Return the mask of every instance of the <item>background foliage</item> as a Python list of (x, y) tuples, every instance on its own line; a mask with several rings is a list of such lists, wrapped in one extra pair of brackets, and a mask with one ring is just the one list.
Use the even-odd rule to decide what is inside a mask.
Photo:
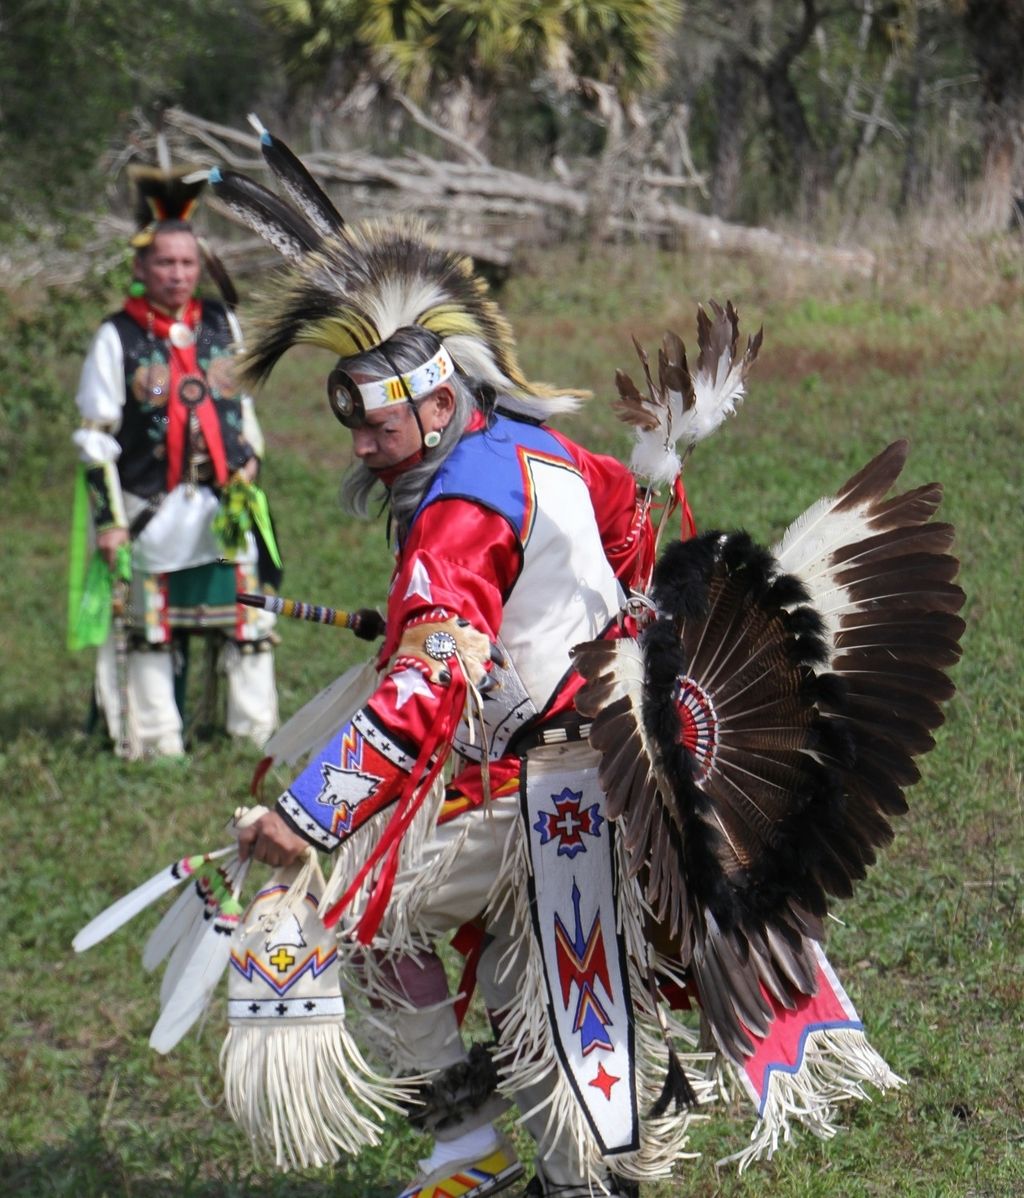
[(1006, 228), (1024, 191), (1021, 120), (1024, 115), (1024, 0), (847, 0), (827, 6), (803, 0), (495, 0), (187, 0), (162, 8), (131, 0), (8, 0), (0, 17), (0, 146), (9, 165), (0, 184), (10, 220), (43, 210), (66, 217), (95, 192), (97, 164), (134, 107), (153, 113), (175, 102), (205, 118), (239, 124), (255, 105), (275, 117), (275, 127), (301, 142), (304, 136), (342, 146), (409, 132), (408, 114), (397, 101), (406, 93), (465, 139), (485, 145), (496, 162), (549, 166), (557, 156), (599, 153), (603, 143), (581, 137), (581, 122), (608, 137), (620, 118), (631, 135), (648, 128), (665, 106), (682, 114), (693, 163), (675, 162), (703, 180), (690, 200), (728, 219), (834, 222), (864, 214), (964, 204), (986, 228)]
[(212, 120), (235, 117), (263, 91), (271, 50), (256, 6), (246, 0), (179, 0), (171, 6), (131, 0), (7, 0), (0, 15), (0, 149), (7, 164), (0, 185), (0, 239), (7, 223), (29, 221), (41, 211), (58, 214), (65, 220), (92, 211), (99, 177), (98, 160), (122, 131), (133, 107), (155, 110), (179, 102), (198, 105)]

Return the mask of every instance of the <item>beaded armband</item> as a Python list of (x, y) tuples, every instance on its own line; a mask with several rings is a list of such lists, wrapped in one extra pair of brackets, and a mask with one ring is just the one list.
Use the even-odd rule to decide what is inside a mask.
[(128, 524), (123, 504), (120, 483), (116, 468), (113, 463), (103, 463), (86, 468), (85, 474), (95, 529), (99, 533), (118, 527), (126, 528)]
[(477, 686), (487, 677), (487, 665), (492, 659), (491, 643), (488, 638), (464, 619), (453, 617), (443, 621), (427, 621), (411, 624), (405, 629), (395, 655), (395, 661), (404, 658), (413, 658), (421, 667), (425, 667), (430, 682), (446, 684), (446, 663), (455, 655), (461, 660), (470, 681)]

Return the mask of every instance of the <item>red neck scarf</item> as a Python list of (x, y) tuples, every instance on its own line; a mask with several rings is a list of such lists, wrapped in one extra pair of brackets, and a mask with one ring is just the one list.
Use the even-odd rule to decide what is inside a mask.
[[(197, 360), (196, 338), (202, 312), (201, 301), (191, 299), (179, 317), (175, 317), (157, 308), (144, 297), (131, 297), (124, 303), (124, 311), (152, 337), (165, 341), (169, 354), (169, 379), (167, 409), (167, 461), (166, 486), (169, 493), (180, 482), (184, 464), (190, 409), (195, 412), (218, 485), (226, 483), (228, 476), (227, 462), (217, 412)], [(172, 326), (184, 327), (190, 334), (187, 345), (176, 345), (171, 339)]]
[(396, 480), (405, 472), (422, 461), (424, 455), (422, 448), (395, 465), (379, 469), (369, 468), (379, 481), (390, 489)]

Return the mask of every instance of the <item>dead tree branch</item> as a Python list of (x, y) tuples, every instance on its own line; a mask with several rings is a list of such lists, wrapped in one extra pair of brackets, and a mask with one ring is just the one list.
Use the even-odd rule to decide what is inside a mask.
[[(302, 155), (308, 169), (334, 197), (347, 220), (390, 213), (415, 213), (430, 223), (440, 243), (471, 255), (481, 266), (508, 269), (520, 249), (554, 244), (574, 238), (640, 240), (652, 237), (719, 250), (778, 256), (869, 276), (876, 266), (871, 252), (819, 245), (777, 232), (731, 224), (695, 211), (669, 198), (669, 192), (692, 188), (704, 193), (705, 179), (693, 170), (687, 153), (675, 158), (683, 172), (661, 170), (660, 149), (652, 162), (650, 136), (644, 129), (621, 139), (599, 162), (560, 164), (556, 173), (544, 179), (491, 164), (477, 151), (464, 155), (470, 161), (444, 161), (414, 151), (388, 159), (365, 152), (316, 150)], [(165, 111), (162, 126), (175, 161), (223, 166), (259, 177), (267, 174), (255, 134), (208, 121), (179, 109)], [(91, 269), (88, 261), (78, 267), (65, 256), (58, 262), (37, 253), (5, 264), (10, 282), (41, 282), (73, 285)], [(239, 276), (265, 268), (273, 256), (258, 241), (224, 237), (217, 247), (232, 271)], [(146, 126), (140, 126), (131, 144), (148, 153)], [(109, 234), (114, 222), (108, 216), (96, 229)], [(215, 212), (219, 206), (212, 197), (207, 203)]]

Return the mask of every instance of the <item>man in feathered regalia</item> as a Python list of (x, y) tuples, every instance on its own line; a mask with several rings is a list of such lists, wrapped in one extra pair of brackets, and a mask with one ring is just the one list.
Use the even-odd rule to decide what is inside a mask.
[[(698, 311), (698, 357), (691, 368), (680, 338), (667, 334), (653, 363), (642, 350), (643, 390), (619, 372), (619, 412), (637, 433), (631, 469), (583, 448), (545, 423), (580, 397), (528, 382), (517, 367), (510, 330), (466, 258), (435, 247), (421, 225), (405, 220), (348, 226), (293, 154), (260, 127), (264, 155), (298, 206), (233, 172), (209, 172), (217, 196), (289, 260), (255, 322), (245, 368), (256, 383), (298, 342), (333, 352), (327, 399), (359, 459), (343, 485), (349, 509), (363, 514), (382, 495), (397, 551), (380, 654), (307, 705), (266, 746), (277, 764), (305, 763), (271, 810), (252, 809), (239, 820), (237, 853), (226, 872), (184, 859), (99, 916), (75, 940), (85, 948), (197, 869), (202, 919), (181, 898), (145, 948), (149, 966), (171, 954), (153, 1045), (165, 1052), (200, 1014), (230, 954), (229, 1026), (222, 1062), (230, 1113), (280, 1165), (324, 1163), (376, 1136), (381, 1105), (414, 1088), (411, 1117), (435, 1142), (401, 1198), (479, 1198), (511, 1187), (524, 1171), (494, 1121), (510, 1100), (537, 1144), (530, 1195), (636, 1194), (642, 1181), (669, 1175), (684, 1153), (692, 1114), (714, 1102), (724, 1072), (744, 1088), (759, 1116), (739, 1166), (771, 1153), (799, 1121), (821, 1136), (834, 1134), (838, 1103), (900, 1083), (872, 1047), (820, 944), (831, 897), (847, 895), (885, 843), (953, 687), (947, 676), (963, 628), (950, 526), (932, 521), (942, 490), (934, 483), (888, 498), (907, 453), (899, 441), (802, 515), (771, 552), (741, 533), (696, 533), (679, 478), (683, 456), (736, 408), (761, 335), (742, 345), (732, 305)], [(340, 1031), (344, 999), (327, 980), (338, 960), (393, 1037), (393, 1078), (376, 1077)], [(464, 1046), (458, 1022), (475, 982), (496, 1035), (492, 1051)], [(684, 533), (659, 554), (650, 516), (653, 489), (666, 486)], [(280, 870), (240, 919), (241, 864), (256, 859)], [(452, 932), (468, 966), (454, 1003), (435, 945)], [(701, 1011), (702, 1036), (677, 1014), (692, 1004)], [(314, 865), (317, 850), (334, 857), (326, 885)], [(230, 939), (201, 931), (215, 914)]]
[[(123, 309), (103, 321), (84, 362), (76, 400), (83, 422), (74, 437), (81, 464), (75, 535), (78, 566), (73, 568), (73, 589), (81, 584), (87, 491), (97, 554), (86, 588), (84, 611), (97, 596), (88, 589), (105, 567), (124, 582), (113, 635), (104, 635), (109, 625), (83, 627), (81, 596), (72, 589), (71, 647), (98, 643), (96, 696), (119, 754), (129, 757), (181, 755), (184, 663), (190, 633), (216, 631), (223, 641), (221, 664), (227, 679), (227, 731), (262, 745), (278, 723), (271, 636), (273, 617), (236, 604), (235, 593), (256, 586), (258, 571), (269, 585), (277, 580), (276, 548), (256, 476), (265, 445), (251, 400), (236, 384), (235, 361), (242, 338), (231, 306), (194, 296), (205, 257), (233, 302), (230, 280), (188, 221), (204, 182), (186, 182), (187, 169), (135, 166), (129, 172), (139, 194), (141, 227), (132, 240), (134, 281)], [(255, 522), (244, 513), (256, 496), (264, 505)]]
[[(574, 908), (571, 889), (562, 894), (567, 1001), (582, 1012), (593, 1075), (624, 1075), (626, 1044), (612, 1047), (612, 1023), (627, 1024), (627, 976), (615, 935), (608, 834), (596, 785), (596, 760), (572, 701), (583, 680), (570, 666), (569, 646), (621, 633), (619, 614), (632, 587), (644, 585), (652, 564), (653, 535), (643, 494), (626, 466), (581, 447), (542, 424), (545, 415), (574, 406), (579, 399), (526, 383), (518, 371), (507, 326), (462, 257), (431, 248), (422, 228), (413, 223), (336, 230), (314, 261), (303, 260), (261, 317), (249, 361), (251, 375), (263, 378), (289, 343), (312, 339), (341, 355), (327, 384), (331, 408), (350, 434), (358, 462), (343, 485), (350, 510), (365, 513), (378, 491), (385, 496), (397, 553), (374, 692), (307, 764), (270, 813), (242, 833), (242, 843), (269, 864), (288, 865), (311, 846), (339, 855), (329, 894), (357, 942), (368, 947), (359, 982), (394, 1020), (398, 1068), (432, 1078), (429, 1101), (419, 1117), (437, 1139), (408, 1195), (446, 1192), (467, 1171), (479, 1177), (472, 1194), (504, 1189), (522, 1170), (491, 1121), (501, 1106), (490, 1093), (505, 1064), (464, 1049), (435, 941), (460, 926), (475, 943), (477, 982), (504, 1036), (530, 1037), (544, 979), (530, 970), (521, 912), (509, 900), (515, 877), (523, 881), (521, 794), (529, 769), (550, 854), (601, 861), (603, 869), (572, 869), (584, 889)], [(532, 1051), (507, 1069), (509, 1088), (542, 1148), (537, 1174), (550, 1193), (589, 1193), (589, 1182), (617, 1185), (584, 1143), (550, 1045), (541, 1061)], [(592, 1089), (615, 1151), (638, 1151), (637, 1096)], [(460, 761), (445, 793), (430, 786), (452, 751)], [(577, 945), (578, 918), (587, 918), (590, 949)], [(527, 975), (537, 993), (518, 992)]]

